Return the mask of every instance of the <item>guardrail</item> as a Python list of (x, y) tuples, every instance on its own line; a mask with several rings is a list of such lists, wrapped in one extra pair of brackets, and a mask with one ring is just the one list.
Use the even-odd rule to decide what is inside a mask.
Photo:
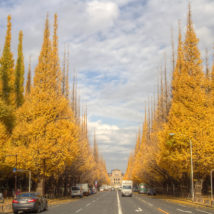
[(202, 204), (202, 205), (214, 207), (214, 200), (208, 199), (206, 199), (198, 197), (199, 198), (195, 198), (194, 201), (196, 203)]

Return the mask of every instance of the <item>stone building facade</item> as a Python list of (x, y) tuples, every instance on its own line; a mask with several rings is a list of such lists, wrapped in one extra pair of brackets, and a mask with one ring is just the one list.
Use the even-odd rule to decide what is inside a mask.
[(122, 173), (119, 169), (115, 169), (110, 172), (112, 173), (109, 173), (109, 178), (110, 176), (111, 183), (110, 185), (116, 188), (122, 185), (123, 174)]

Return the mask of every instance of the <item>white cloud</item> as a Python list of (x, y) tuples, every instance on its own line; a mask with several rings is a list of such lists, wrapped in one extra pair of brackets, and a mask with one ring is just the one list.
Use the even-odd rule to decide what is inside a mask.
[(88, 16), (88, 20), (91, 27), (96, 29), (97, 30), (101, 30), (107, 27), (111, 27), (114, 23), (115, 19), (117, 19), (119, 12), (118, 8), (116, 4), (112, 2), (107, 2), (93, 1), (89, 1), (86, 9)]

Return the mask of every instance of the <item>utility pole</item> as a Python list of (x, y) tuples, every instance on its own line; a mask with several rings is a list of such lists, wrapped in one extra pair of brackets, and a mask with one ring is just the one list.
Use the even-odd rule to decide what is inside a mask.
[(15, 179), (15, 194), (17, 191), (17, 154), (15, 155), (16, 159), (16, 165), (14, 166), (16, 166)]
[(190, 139), (190, 147), (191, 161), (191, 189), (192, 201), (194, 201), (194, 187), (193, 172), (193, 167), (192, 152), (192, 142)]

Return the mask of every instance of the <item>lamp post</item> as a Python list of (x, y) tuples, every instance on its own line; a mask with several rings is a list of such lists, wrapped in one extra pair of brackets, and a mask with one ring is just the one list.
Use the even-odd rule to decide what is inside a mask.
[(210, 173), (211, 177), (211, 181), (210, 179), (211, 183), (211, 200), (213, 200), (213, 180), (212, 176), (214, 169), (212, 169)]
[[(194, 178), (193, 170), (193, 166), (192, 151), (192, 142), (190, 138), (189, 141), (190, 147), (190, 151), (191, 165), (191, 193), (192, 201), (194, 201), (194, 182), (193, 178)], [(176, 134), (174, 133), (169, 133), (170, 136), (174, 136)]]

